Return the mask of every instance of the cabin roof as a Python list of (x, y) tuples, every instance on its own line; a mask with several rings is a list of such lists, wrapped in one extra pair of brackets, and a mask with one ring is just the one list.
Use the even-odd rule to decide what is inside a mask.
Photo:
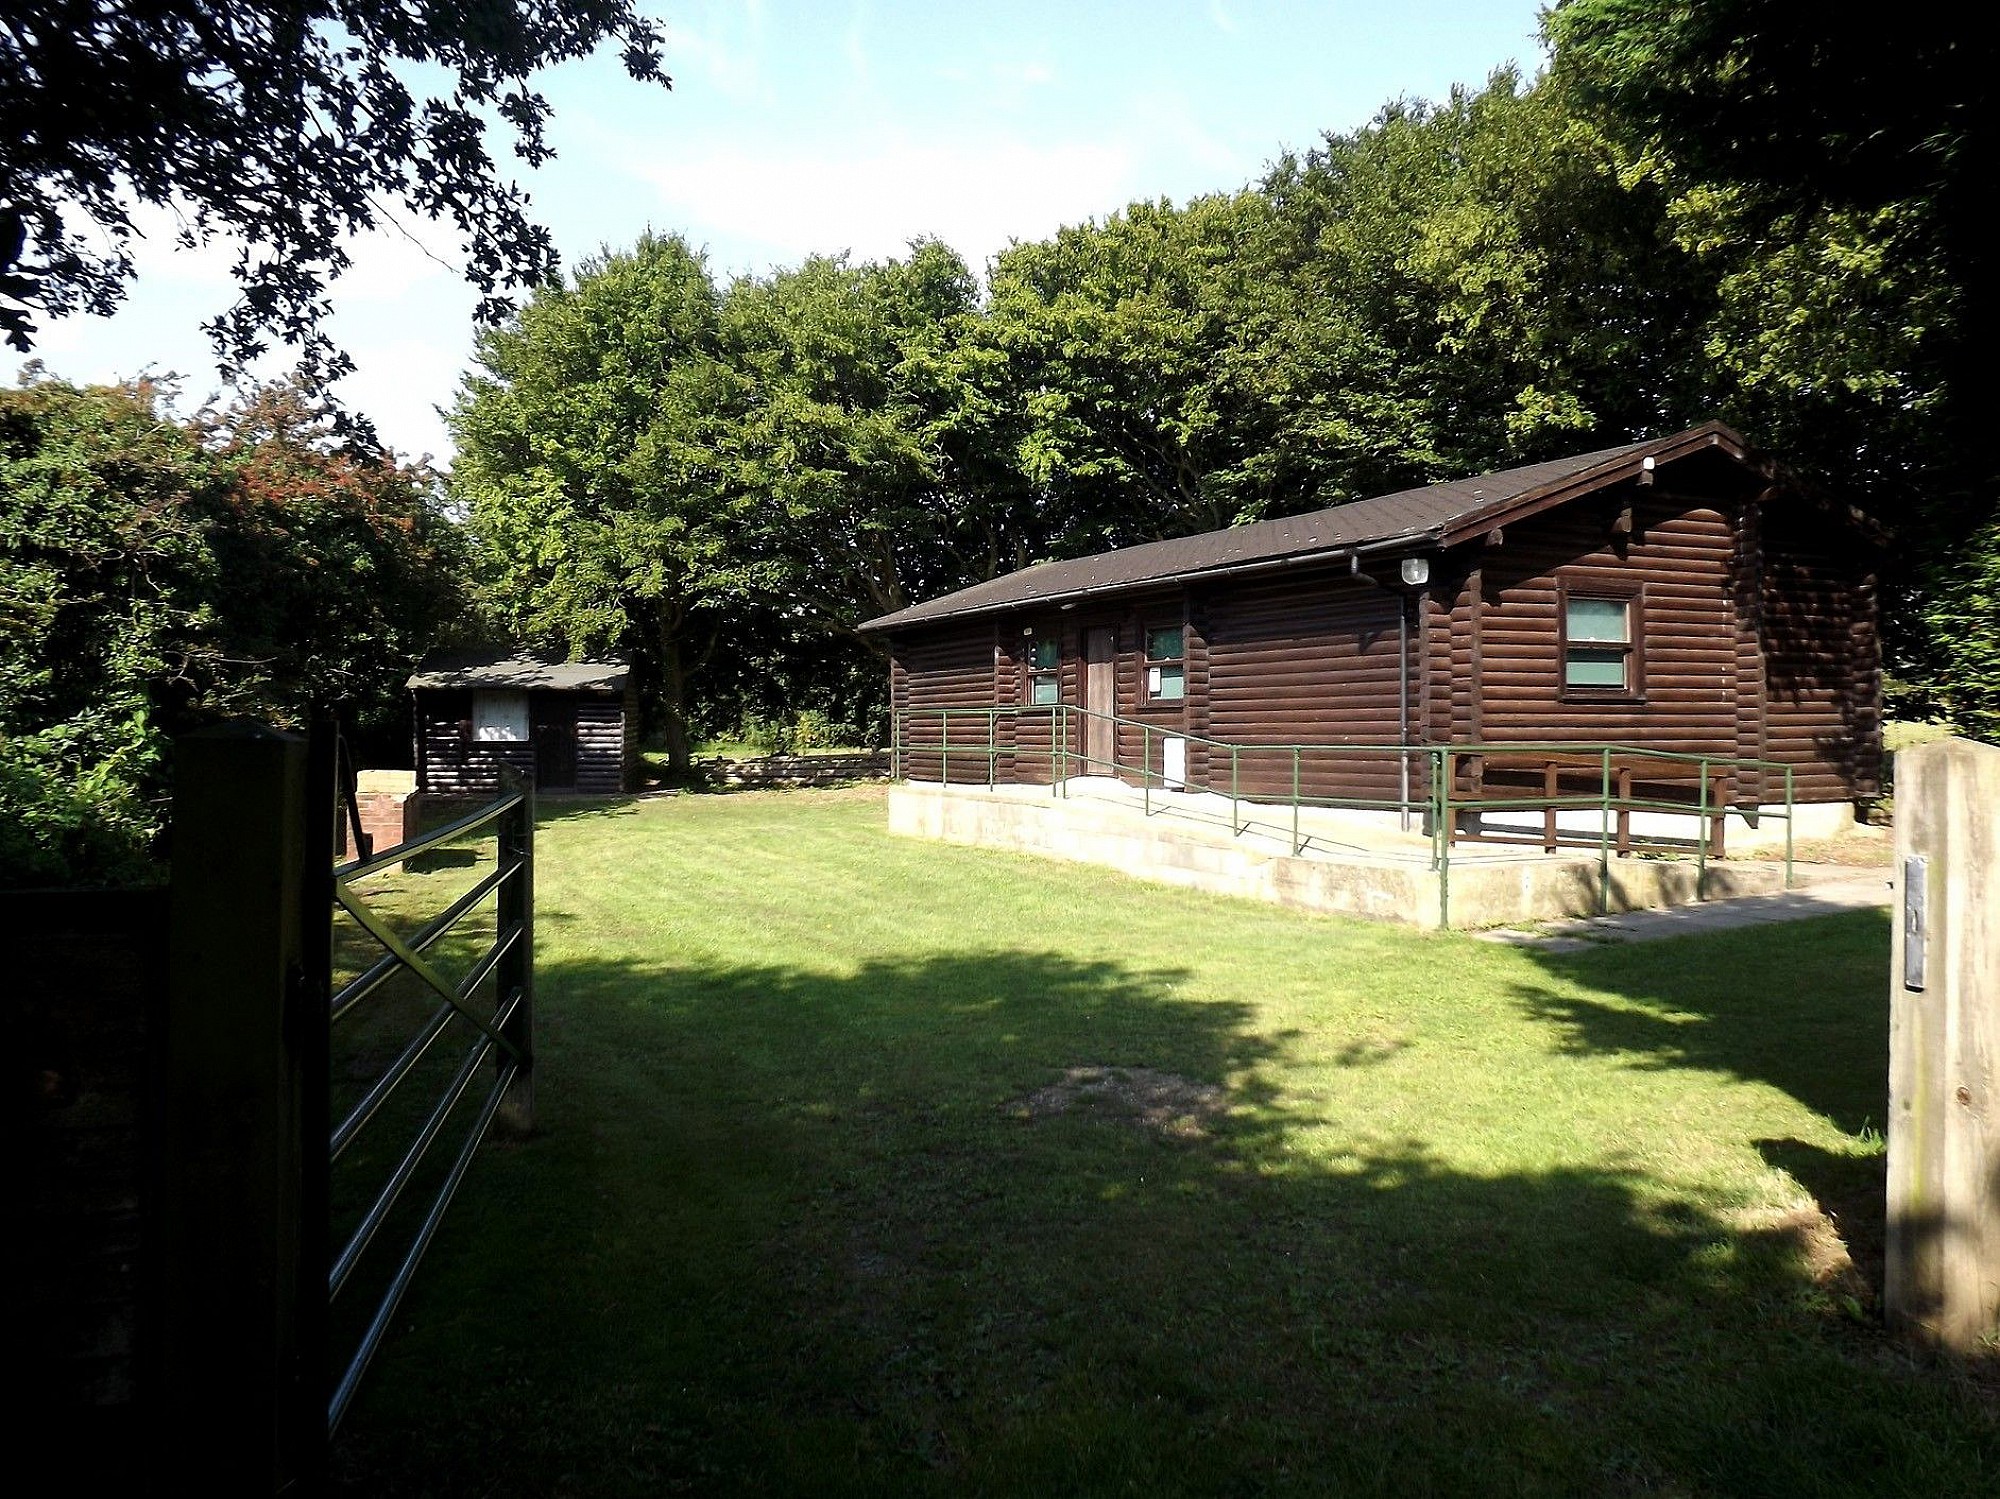
[(1715, 447), (1748, 464), (1753, 461), (1744, 439), (1717, 421), (1681, 432), (1560, 459), (1419, 487), (1302, 514), (1117, 549), (1077, 559), (1042, 563), (870, 620), (862, 630), (889, 631), (963, 616), (1259, 566), (1276, 566), (1320, 556), (1391, 550), (1433, 551), (1489, 529), (1513, 515), (1584, 494), (1639, 472), (1649, 458), (1660, 464)]
[(411, 690), (453, 690), (476, 689), (623, 692), (629, 673), (629, 664), (621, 661), (588, 660), (574, 661), (561, 654), (512, 648), (432, 654), (421, 662), (406, 684)]

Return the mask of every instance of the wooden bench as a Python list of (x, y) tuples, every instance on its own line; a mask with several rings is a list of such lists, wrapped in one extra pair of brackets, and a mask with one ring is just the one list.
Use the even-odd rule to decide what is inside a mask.
[[(1445, 755), (1444, 774), (1447, 785), (1456, 785), (1458, 767), (1463, 762), (1481, 792), (1497, 766), (1501, 782), (1524, 787), (1523, 801), (1537, 793), (1549, 802), (1585, 796), (1602, 796), (1603, 760), (1593, 754), (1558, 756), (1536, 751), (1518, 755), (1492, 752)], [(1699, 763), (1641, 758), (1623, 761), (1613, 756), (1611, 798), (1615, 817), (1614, 848), (1623, 857), (1636, 847), (1631, 828), (1632, 802), (1670, 803), (1674, 806), (1643, 806), (1636, 810), (1668, 812), (1681, 807), (1698, 816), (1703, 805)], [(1706, 846), (1708, 857), (1723, 857), (1727, 811), (1726, 787), (1732, 773), (1731, 767), (1711, 764), (1708, 770)], [(1563, 842), (1557, 805), (1544, 806), (1540, 845), (1552, 854)], [(1568, 809), (1590, 811), (1588, 806), (1578, 805)]]

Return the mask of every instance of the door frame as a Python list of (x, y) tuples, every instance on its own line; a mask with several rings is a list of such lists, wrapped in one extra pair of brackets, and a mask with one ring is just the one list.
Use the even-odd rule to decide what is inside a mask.
[[(556, 791), (572, 791), (577, 787), (580, 771), (580, 745), (578, 733), (578, 698), (576, 693), (536, 692), (529, 697), (529, 735), (537, 786)], [(562, 782), (544, 775), (544, 732), (565, 732), (567, 736), (568, 779)]]
[[(1117, 712), (1117, 674), (1120, 630), (1115, 623), (1085, 624), (1080, 629), (1080, 699), (1086, 713), (1100, 713), (1115, 716)], [(1084, 720), (1084, 774), (1116, 775), (1116, 725), (1105, 720), (1086, 716)], [(1093, 683), (1101, 685), (1102, 707), (1095, 698)], [(1093, 648), (1101, 644), (1105, 652), (1101, 659), (1094, 656)]]

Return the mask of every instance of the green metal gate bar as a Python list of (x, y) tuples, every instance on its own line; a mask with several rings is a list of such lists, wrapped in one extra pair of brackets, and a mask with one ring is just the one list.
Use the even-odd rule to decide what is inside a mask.
[[(330, 1026), (350, 1014), (397, 972), (409, 971), (439, 1000), (429, 1016), (329, 1135), (328, 1159), (337, 1162), (413, 1072), (454, 1018), (465, 1020), (475, 1033), (453, 1074), (331, 1263), (324, 1293), (329, 1302), (339, 1297), (485, 1064), (494, 1063), (494, 1074), (442, 1183), (403, 1253), (332, 1390), (325, 1416), (328, 1434), (338, 1428), (482, 1141), (503, 1111), (516, 1128), (527, 1129), (532, 1119), (533, 1014), (533, 790), (526, 784), (445, 825), (393, 848), (362, 855), (332, 872), (333, 902), (384, 949), (384, 955), (333, 995), (327, 1011)], [(399, 936), (356, 888), (368, 877), (489, 827), (497, 842), (497, 866), (407, 939)], [(491, 895), (496, 899), (495, 936), (456, 982), (447, 978), (424, 954)], [(496, 996), (491, 1012), (481, 1014), (473, 998), (490, 977)]]

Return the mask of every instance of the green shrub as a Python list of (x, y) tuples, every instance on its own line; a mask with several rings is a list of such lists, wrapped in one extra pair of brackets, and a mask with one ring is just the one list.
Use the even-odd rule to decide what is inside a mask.
[(796, 751), (837, 749), (852, 742), (852, 731), (846, 724), (840, 723), (824, 712), (808, 708), (798, 714), (793, 726), (792, 739)]

